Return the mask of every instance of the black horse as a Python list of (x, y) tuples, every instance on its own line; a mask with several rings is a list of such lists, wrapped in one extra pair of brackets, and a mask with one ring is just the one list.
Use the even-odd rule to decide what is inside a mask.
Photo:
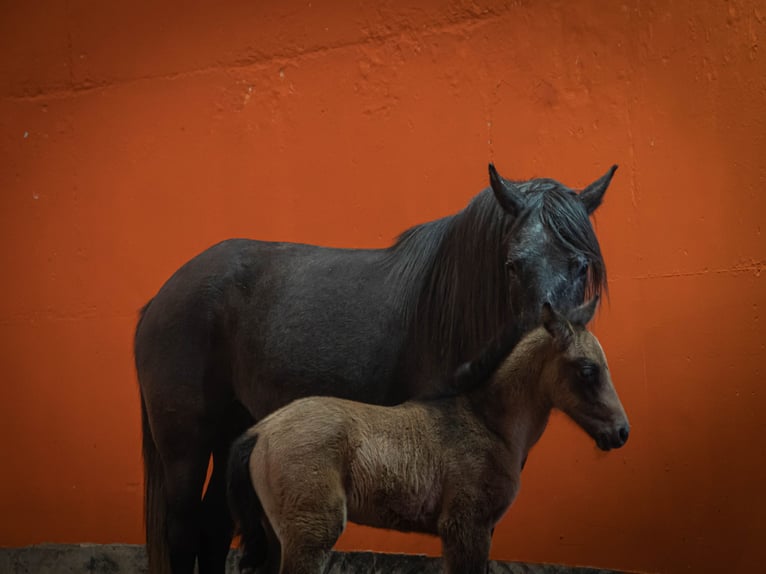
[[(544, 300), (563, 310), (574, 308), (606, 287), (606, 268), (588, 217), (600, 204), (617, 166), (578, 193), (549, 178), (517, 182), (502, 179), (490, 164), (490, 188), (481, 192), (460, 212), (407, 230), (387, 249), (339, 249), (300, 244), (233, 239), (214, 245), (181, 267), (142, 310), (135, 336), (135, 358), (141, 394), (147, 546), (151, 572), (191, 573), (197, 557), (200, 573), (222, 572), (234, 529), (226, 503), (225, 479), (229, 446), (251, 424), (296, 398), (311, 395), (331, 395), (380, 404), (396, 404), (411, 397), (439, 391), (440, 381), (513, 321), (522, 332), (535, 325)], [(211, 454), (214, 466), (208, 487), (202, 495)]]

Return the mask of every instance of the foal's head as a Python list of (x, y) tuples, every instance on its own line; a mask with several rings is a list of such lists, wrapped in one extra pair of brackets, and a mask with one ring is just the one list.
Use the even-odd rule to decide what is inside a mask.
[(569, 416), (595, 440), (598, 447), (603, 450), (622, 447), (627, 440), (630, 428), (627, 417), (613, 384), (603, 349), (595, 336), (587, 330), (586, 326), (592, 318), (597, 305), (597, 297), (563, 316), (546, 303), (543, 307), (542, 324), (552, 337), (554, 354), (544, 367), (542, 381), (546, 393), (554, 406)]

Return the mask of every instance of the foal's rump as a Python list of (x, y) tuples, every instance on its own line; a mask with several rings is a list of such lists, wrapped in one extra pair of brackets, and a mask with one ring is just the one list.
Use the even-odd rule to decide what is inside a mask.
[[(230, 479), (247, 474), (250, 490), (262, 506), (254, 512), (267, 520), (283, 547), (299, 544), (306, 546), (331, 547), (346, 526), (346, 499), (344, 489), (343, 461), (347, 448), (343, 430), (347, 425), (339, 410), (324, 401), (311, 398), (298, 400), (272, 414), (249, 430), (237, 443), (242, 448), (236, 471), (231, 472)], [(251, 495), (238, 490), (230, 499), (233, 513), (245, 511)], [(300, 540), (290, 538), (299, 523), (304, 531)], [(248, 444), (252, 444), (246, 463), (244, 457)], [(257, 436), (257, 441), (249, 441), (248, 437)], [(250, 543), (244, 538), (246, 551)]]
[(377, 406), (329, 397), (311, 397), (298, 400), (270, 415), (251, 430), (260, 437), (252, 452), (250, 471), (254, 486), (270, 519), (274, 522), (280, 521), (277, 515), (291, 516), (302, 515), (304, 520), (316, 520), (308, 515), (321, 515), (331, 512), (336, 523), (339, 517), (370, 526), (435, 533), (443, 474), (442, 453), (437, 443), (433, 408), (417, 402), (393, 407)]

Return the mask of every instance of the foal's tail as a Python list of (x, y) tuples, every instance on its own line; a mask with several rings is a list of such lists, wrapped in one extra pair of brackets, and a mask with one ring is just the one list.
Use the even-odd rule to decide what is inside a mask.
[(231, 514), (237, 526), (237, 530), (241, 537), (242, 556), (240, 564), (240, 571), (247, 569), (257, 569), (265, 563), (268, 557), (268, 544), (261, 521), (265, 517), (263, 508), (259, 498), (253, 486), (250, 473), (250, 458), (258, 438), (257, 433), (246, 432), (233, 443), (230, 452), (228, 464), (227, 492)]

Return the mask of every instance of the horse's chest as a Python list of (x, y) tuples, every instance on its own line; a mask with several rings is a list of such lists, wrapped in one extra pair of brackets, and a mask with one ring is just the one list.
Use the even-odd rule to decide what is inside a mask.
[(409, 453), (399, 445), (382, 437), (359, 449), (351, 465), (347, 487), (348, 518), (353, 522), (377, 527), (408, 531), (435, 533), (437, 521), (441, 506), (442, 484), (440, 465), (427, 452)]

